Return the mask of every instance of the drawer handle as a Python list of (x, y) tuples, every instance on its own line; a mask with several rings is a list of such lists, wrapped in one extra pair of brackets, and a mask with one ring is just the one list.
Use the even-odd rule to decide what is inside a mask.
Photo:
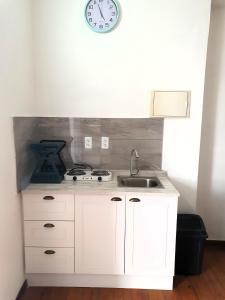
[(122, 201), (122, 199), (118, 197), (114, 197), (110, 200), (113, 201), (117, 201), (115, 202)]
[(51, 228), (55, 227), (55, 225), (50, 223), (48, 223), (44, 224), (44, 227), (47, 228)]
[(140, 202), (141, 200), (137, 198), (132, 198), (128, 201), (133, 202)]
[(56, 199), (52, 196), (44, 196), (43, 199), (46, 200), (53, 200)]
[(50, 255), (57, 253), (53, 250), (47, 250), (43, 253)]

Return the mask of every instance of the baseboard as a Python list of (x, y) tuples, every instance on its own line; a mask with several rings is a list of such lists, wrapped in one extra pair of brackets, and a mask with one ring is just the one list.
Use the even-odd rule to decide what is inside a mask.
[(225, 247), (225, 241), (219, 240), (206, 240), (206, 245), (219, 246)]
[(17, 296), (15, 300), (22, 300), (22, 298), (26, 291), (28, 287), (28, 285), (27, 280), (25, 280), (19, 291)]
[(139, 276), (117, 275), (92, 275), (70, 274), (26, 274), (29, 286), (36, 286), (67, 287), (93, 287), (116, 288), (128, 288), (143, 289), (166, 290), (173, 290), (173, 276)]

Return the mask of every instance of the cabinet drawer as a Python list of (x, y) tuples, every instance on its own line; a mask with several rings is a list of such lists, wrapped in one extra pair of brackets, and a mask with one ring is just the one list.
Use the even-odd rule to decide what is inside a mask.
[(23, 194), (23, 199), (24, 219), (27, 220), (74, 220), (74, 195), (61, 194), (47, 193), (33, 194)]
[(25, 221), (24, 224), (25, 246), (46, 247), (74, 247), (74, 221)]
[(39, 248), (25, 247), (25, 257), (26, 273), (74, 273), (74, 248)]

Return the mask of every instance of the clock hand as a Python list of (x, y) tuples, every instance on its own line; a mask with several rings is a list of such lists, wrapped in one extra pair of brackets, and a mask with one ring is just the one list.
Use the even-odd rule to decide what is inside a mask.
[(104, 20), (105, 22), (105, 19), (100, 8), (99, 3), (98, 6), (100, 13), (101, 16)]

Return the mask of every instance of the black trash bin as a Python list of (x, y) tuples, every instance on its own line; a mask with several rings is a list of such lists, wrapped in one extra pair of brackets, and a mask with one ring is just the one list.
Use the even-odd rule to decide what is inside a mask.
[(175, 270), (175, 274), (184, 275), (193, 275), (200, 274), (202, 270), (202, 266), (204, 246), (205, 241), (208, 236), (202, 219), (199, 215), (191, 214), (178, 214), (177, 221), (177, 228), (176, 247)]

